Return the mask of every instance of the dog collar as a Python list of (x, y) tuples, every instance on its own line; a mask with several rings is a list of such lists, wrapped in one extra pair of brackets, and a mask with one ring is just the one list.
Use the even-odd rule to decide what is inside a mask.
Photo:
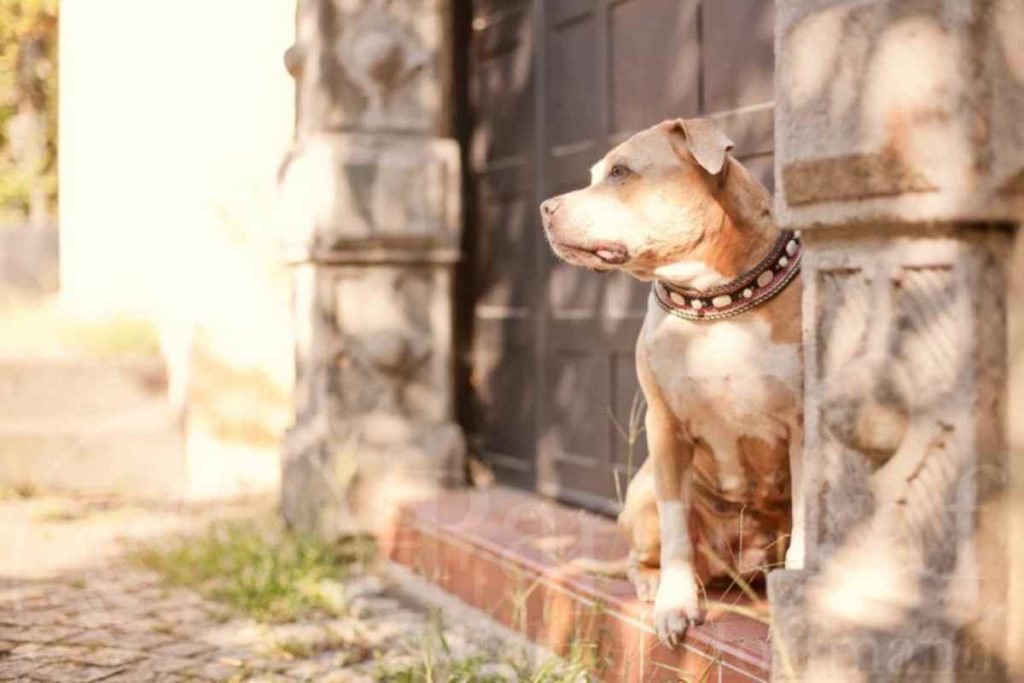
[(753, 268), (731, 282), (705, 290), (680, 287), (664, 281), (656, 281), (652, 287), (654, 296), (663, 309), (674, 315), (692, 321), (715, 320), (734, 316), (754, 308), (771, 299), (784, 289), (798, 275), (803, 250), (799, 234), (786, 230), (780, 234), (770, 252)]

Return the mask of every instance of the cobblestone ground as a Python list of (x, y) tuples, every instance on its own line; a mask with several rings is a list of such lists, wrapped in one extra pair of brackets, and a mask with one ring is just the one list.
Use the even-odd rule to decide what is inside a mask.
[[(154, 528), (138, 521), (153, 513), (139, 508), (113, 515), (84, 515), (53, 513), (63, 505), (75, 511), (80, 504), (49, 498), (46, 502), (13, 500), (0, 504), (0, 680), (37, 681), (180, 681), (269, 680), (356, 681), (393, 680), (403, 668), (423, 659), (425, 645), (436, 631), (436, 619), (425, 609), (401, 597), (378, 574), (361, 574), (347, 584), (351, 617), (323, 616), (293, 623), (269, 624), (235, 616), (185, 588), (167, 587), (158, 575), (135, 567), (117, 556), (123, 537), (141, 538)], [(488, 659), (498, 645), (469, 624), (445, 624), (445, 647), (461, 657)], [(483, 664), (489, 675), (515, 677), (508, 665)], [(162, 509), (156, 516), (158, 530), (165, 533), (174, 514)], [(191, 523), (211, 521), (211, 512), (179, 516)], [(11, 566), (23, 568), (15, 576), (5, 570)]]

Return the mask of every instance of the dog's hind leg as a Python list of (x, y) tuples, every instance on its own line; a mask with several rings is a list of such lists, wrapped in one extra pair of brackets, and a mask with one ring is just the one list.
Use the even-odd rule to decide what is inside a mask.
[(628, 561), (626, 576), (635, 589), (638, 599), (643, 602), (649, 603), (653, 602), (656, 596), (660, 579), (660, 569), (641, 562), (635, 553), (631, 551)]
[(630, 558), (621, 558), (613, 560), (601, 560), (589, 557), (579, 557), (570, 561), (569, 568), (585, 573), (612, 578), (627, 578), (630, 568), (631, 562)]

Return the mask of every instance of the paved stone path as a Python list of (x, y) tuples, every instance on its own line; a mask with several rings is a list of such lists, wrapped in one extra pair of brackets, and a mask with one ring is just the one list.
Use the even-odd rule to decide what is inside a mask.
[[(44, 557), (54, 543), (69, 543), (73, 534), (55, 532), (65, 526), (88, 521), (40, 515), (38, 501), (0, 501), (0, 543), (8, 553), (17, 544), (18, 563), (5, 562), (3, 549), (0, 557), (0, 680), (35, 681), (263, 681), (267, 680), (356, 681), (394, 680), (402, 669), (422, 660), (425, 645), (437, 631), (435, 617), (397, 594), (376, 574), (363, 574), (346, 584), (351, 617), (321, 616), (294, 623), (268, 624), (230, 615), (221, 605), (209, 602), (188, 589), (167, 587), (158, 575), (130, 565), (99, 544), (88, 557), (101, 560), (73, 568), (66, 551), (56, 563)], [(469, 624), (445, 624), (445, 646), (458, 657), (491, 661), (498, 645)], [(35, 551), (47, 572), (11, 575), (3, 569), (12, 565), (30, 568)], [(515, 680), (514, 672), (505, 664), (482, 664), (488, 675)], [(116, 530), (131, 528), (124, 514), (102, 522)], [(97, 538), (113, 539), (117, 534), (86, 534), (94, 546)], [(21, 541), (12, 542), (19, 528)]]

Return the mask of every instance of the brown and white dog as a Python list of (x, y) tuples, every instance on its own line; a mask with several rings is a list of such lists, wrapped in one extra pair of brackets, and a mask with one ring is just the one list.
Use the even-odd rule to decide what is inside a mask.
[(639, 133), (611, 151), (591, 169), (590, 187), (549, 199), (540, 206), (544, 228), (555, 254), (570, 263), (599, 270), (620, 269), (653, 285), (636, 350), (637, 373), (647, 404), (645, 426), (650, 454), (630, 485), (620, 519), (632, 546), (630, 575), (643, 598), (651, 587), (649, 567), (661, 566), (654, 597), (653, 619), (660, 640), (674, 647), (690, 625), (702, 619), (698, 597), (702, 584), (737, 573), (749, 579), (778, 564), (788, 542), (787, 566), (800, 566), (803, 552), (800, 491), (790, 486), (799, 480), (802, 434), (801, 284), (796, 276), (802, 251), (798, 236), (775, 229), (767, 190), (728, 154), (733, 143), (708, 120), (669, 120)]

